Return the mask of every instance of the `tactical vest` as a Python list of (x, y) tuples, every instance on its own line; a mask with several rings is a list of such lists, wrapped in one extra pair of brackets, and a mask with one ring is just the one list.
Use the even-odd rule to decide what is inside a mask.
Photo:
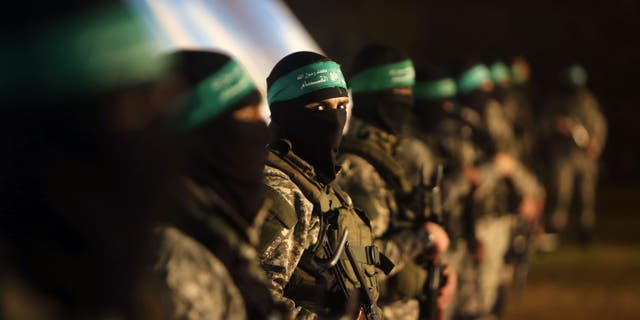
[[(292, 153), (288, 145), (280, 150), (270, 149), (267, 156), (267, 165), (282, 171), (290, 178), (313, 205), (313, 215), (320, 217), (320, 231), (317, 243), (305, 251), (285, 290), (285, 296), (289, 297), (305, 308), (320, 314), (337, 314), (347, 310), (354, 310), (348, 304), (357, 300), (360, 283), (344, 252), (335, 266), (321, 271), (312, 261), (323, 261), (333, 255), (333, 250), (337, 247), (345, 229), (349, 230), (347, 240), (360, 268), (366, 277), (366, 285), (368, 290), (378, 297), (378, 286), (375, 275), (378, 267), (387, 274), (394, 266), (374, 245), (369, 221), (364, 214), (354, 209), (342, 192), (332, 185), (324, 185), (315, 180), (314, 168)], [(261, 244), (267, 244), (284, 228), (292, 228), (297, 220), (295, 211), (280, 193), (267, 186), (266, 195), (271, 203), (272, 216), (266, 220), (261, 237)]]

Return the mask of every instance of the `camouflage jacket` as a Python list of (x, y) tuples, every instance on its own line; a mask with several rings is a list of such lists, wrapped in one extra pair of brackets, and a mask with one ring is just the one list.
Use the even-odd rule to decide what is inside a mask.
[(482, 152), (474, 143), (472, 136), (472, 128), (467, 124), (458, 118), (457, 114), (452, 112), (449, 116), (441, 119), (435, 127), (425, 128), (419, 123), (413, 123), (412, 134), (431, 148), (437, 156), (438, 160), (445, 165), (445, 173), (443, 184), (443, 208), (446, 213), (444, 219), (445, 227), (451, 240), (451, 247), (454, 248), (458, 238), (464, 238), (471, 242), (475, 242), (475, 218), (469, 210), (465, 210), (466, 199), (473, 187), (471, 183), (462, 173), (462, 167), (474, 167), (476, 162)]
[(163, 226), (156, 229), (159, 245), (159, 253), (154, 270), (163, 280), (165, 294), (162, 305), (167, 310), (167, 319), (187, 319), (191, 320), (202, 319), (249, 319), (247, 313), (244, 300), (239, 290), (225, 266), (216, 256), (203, 245), (196, 240), (175, 227), (169, 226)]
[(313, 204), (305, 198), (301, 191), (285, 173), (273, 167), (265, 166), (264, 172), (265, 178), (265, 184), (279, 192), (295, 210), (297, 220), (290, 223), (290, 228), (283, 228), (277, 236), (261, 250), (260, 259), (270, 282), (270, 291), (275, 300), (284, 303), (289, 313), (286, 319), (317, 319), (315, 314), (298, 306), (295, 302), (284, 295), (284, 290), (302, 257), (305, 250), (313, 246), (318, 240), (320, 229), (320, 218), (313, 214)]
[[(522, 196), (527, 195), (535, 197), (544, 197), (544, 190), (534, 173), (519, 160), (517, 150), (517, 142), (510, 122), (507, 118), (499, 102), (490, 99), (484, 110), (484, 114), (480, 114), (471, 108), (465, 107), (461, 108), (461, 116), (472, 128), (474, 135), (481, 135), (485, 134), (490, 141), (488, 143), (494, 146), (494, 150), (489, 150), (484, 146), (479, 146), (480, 151), (476, 153), (482, 156), (475, 159), (479, 169), (483, 186), (479, 187), (486, 191), (485, 194), (490, 195), (492, 189), (499, 185), (501, 180), (507, 178), (502, 174), (497, 166), (493, 161), (491, 151), (509, 154), (516, 162), (513, 174), (509, 177), (513, 184), (518, 194)], [(478, 194), (483, 194), (481, 190)]]
[(257, 242), (257, 227), (264, 214), (258, 214), (256, 226), (250, 225), (230, 208), (213, 190), (185, 178), (186, 190), (184, 200), (179, 207), (181, 212), (167, 224), (158, 226), (155, 230), (157, 248), (153, 269), (162, 290), (160, 295), (168, 319), (244, 319), (277, 317), (267, 287), (267, 279), (259, 263), (255, 246)]
[(503, 111), (513, 130), (516, 141), (516, 153), (519, 158), (529, 166), (534, 166), (535, 149), (538, 137), (538, 128), (537, 120), (533, 112), (533, 108), (531, 99), (526, 87), (521, 86), (517, 86), (510, 89), (505, 96), (503, 103)]
[[(424, 250), (427, 242), (425, 234), (414, 228), (397, 228), (394, 223), (404, 214), (402, 204), (398, 200), (402, 193), (410, 191), (412, 182), (421, 180), (421, 177), (409, 177), (405, 183), (410, 185), (404, 187), (409, 190), (401, 190), (397, 183), (389, 180), (372, 162), (360, 155), (353, 153), (345, 152), (344, 147), (339, 159), (342, 170), (336, 181), (340, 187), (351, 195), (355, 206), (363, 208), (371, 221), (373, 232), (377, 239), (376, 244), (386, 256), (392, 260), (395, 266), (391, 274), (396, 274), (404, 267), (405, 263)], [(349, 130), (345, 138), (357, 140), (364, 138), (373, 140), (377, 148), (392, 157), (397, 157), (399, 153), (426, 156), (430, 154), (427, 148), (413, 149), (417, 140), (410, 140), (406, 143), (397, 136), (387, 133), (356, 118), (352, 118)], [(433, 169), (433, 163), (424, 166)], [(421, 165), (414, 162), (414, 169)], [(402, 167), (401, 163), (396, 160), (396, 165)], [(347, 141), (343, 141), (343, 146)], [(430, 176), (430, 172), (425, 174)]]

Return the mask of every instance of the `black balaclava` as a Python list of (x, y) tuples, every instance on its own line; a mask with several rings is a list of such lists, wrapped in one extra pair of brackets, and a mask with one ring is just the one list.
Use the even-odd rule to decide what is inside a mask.
[[(481, 114), (483, 114), (486, 106), (488, 102), (492, 97), (494, 91), (487, 91), (477, 88), (469, 92), (464, 93), (459, 91), (458, 95), (458, 99), (462, 106), (466, 106), (471, 108), (475, 110)], [(454, 70), (453, 74), (456, 80), (463, 74), (474, 66), (482, 63), (480, 59), (471, 58), (458, 63)]]
[[(336, 163), (336, 158), (342, 137), (342, 133), (346, 120), (346, 109), (333, 109), (320, 111), (304, 108), (307, 104), (337, 97), (348, 97), (348, 91), (343, 88), (333, 87), (310, 92), (293, 99), (271, 103), (270, 107), (272, 120), (277, 138), (291, 140), (292, 148), (295, 153), (314, 167), (317, 177), (320, 182), (327, 184), (334, 180), (337, 172)], [(278, 62), (267, 79), (268, 88), (271, 88), (275, 81), (294, 70), (320, 61), (332, 61), (328, 58), (314, 52), (297, 52), (287, 56)]]
[[(390, 90), (355, 93), (353, 95), (353, 115), (362, 120), (381, 129), (393, 134), (402, 134), (410, 119), (414, 102), (412, 95), (403, 95), (395, 94)], [(369, 45), (361, 50), (356, 56), (354, 60), (351, 72), (352, 76), (366, 69), (382, 65), (403, 61), (409, 59), (406, 54), (395, 49), (382, 45)]]
[[(454, 97), (438, 99), (428, 99), (420, 97), (419, 93), (414, 92), (415, 100), (415, 106), (413, 110), (420, 128), (428, 132), (436, 128), (437, 124), (447, 117), (453, 117), (455, 110), (447, 111), (443, 109), (443, 105), (448, 102), (454, 103)], [(450, 78), (444, 69), (434, 66), (416, 68), (416, 84), (431, 81), (436, 81), (441, 79)]]
[[(211, 187), (245, 219), (248, 224), (252, 223), (263, 202), (262, 187), (262, 170), (265, 162), (264, 149), (268, 142), (268, 131), (263, 121), (252, 122), (240, 121), (233, 118), (233, 112), (239, 108), (260, 103), (261, 99), (260, 93), (254, 89), (214, 117), (183, 133), (183, 144), (185, 148), (186, 175), (202, 184)], [(191, 89), (216, 72), (231, 60), (228, 56), (218, 53), (202, 51), (181, 51), (171, 54), (176, 64), (177, 72), (183, 76)], [(187, 108), (194, 107), (195, 101), (187, 97)]]

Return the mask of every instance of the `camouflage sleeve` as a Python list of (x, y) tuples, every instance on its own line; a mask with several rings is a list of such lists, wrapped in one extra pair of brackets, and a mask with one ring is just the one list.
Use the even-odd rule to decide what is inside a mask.
[(339, 186), (350, 195), (355, 206), (364, 210), (371, 222), (373, 235), (376, 239), (375, 245), (396, 265), (390, 275), (394, 274), (403, 268), (406, 256), (414, 255), (422, 246), (423, 242), (415, 236), (415, 232), (409, 229), (401, 230), (389, 230), (391, 222), (391, 215), (398, 210), (393, 193), (373, 166), (363, 158), (352, 154), (344, 154), (340, 159), (342, 170), (336, 180)]
[(463, 167), (468, 166), (472, 166), (478, 157), (472, 138), (472, 128), (469, 126), (454, 120), (445, 119), (437, 126), (438, 147), (445, 152), (447, 158), (449, 158), (453, 165)]
[(478, 172), (480, 179), (481, 183), (477, 188), (475, 192), (475, 198), (480, 199), (484, 198), (490, 195), (493, 191), (495, 187), (504, 177), (500, 169), (497, 164), (493, 161), (488, 161), (476, 167), (476, 171)]
[(497, 150), (510, 153), (514, 152), (515, 148), (515, 137), (510, 123), (506, 117), (499, 102), (495, 101), (490, 101), (486, 107), (485, 114), (486, 127), (491, 137), (494, 141)]
[(544, 188), (533, 172), (523, 164), (520, 162), (518, 162), (514, 171), (511, 176), (511, 180), (518, 194), (523, 195), (531, 196), (537, 198), (541, 198), (545, 196), (545, 192)]
[(155, 230), (159, 245), (153, 273), (159, 280), (159, 287), (161, 293), (156, 294), (162, 301), (161, 305), (166, 314), (164, 319), (186, 319), (190, 320), (203, 319), (247, 319), (246, 311), (243, 299), (231, 276), (222, 262), (200, 243), (173, 227), (160, 227)]
[(313, 204), (306, 199), (298, 187), (280, 170), (267, 166), (265, 170), (265, 183), (282, 195), (289, 205), (294, 208), (298, 221), (292, 228), (282, 228), (279, 234), (275, 236), (271, 242), (267, 244), (261, 255), (261, 262), (266, 271), (270, 286), (270, 290), (275, 301), (283, 303), (289, 311), (288, 319), (315, 319), (316, 315), (296, 305), (294, 301), (284, 296), (283, 292), (298, 264), (304, 251), (316, 242), (319, 234), (319, 219), (312, 216)]
[(470, 181), (460, 173), (445, 177), (443, 185), (443, 205), (445, 210), (452, 213), (459, 214), (462, 210), (462, 203), (463, 199), (467, 196), (472, 189), (472, 185)]
[(599, 104), (595, 97), (586, 91), (584, 94), (582, 106), (584, 108), (585, 118), (586, 118), (584, 122), (589, 126), (590, 133), (597, 142), (603, 147), (606, 141), (607, 133), (607, 123), (605, 118), (603, 114), (600, 109)]
[[(533, 172), (521, 163), (516, 160), (516, 164), (515, 168), (510, 178), (518, 194), (522, 196), (531, 196), (537, 198), (543, 197), (545, 193), (544, 189)], [(476, 191), (477, 198), (482, 198), (493, 192), (494, 188), (502, 179), (506, 178), (501, 171), (498, 165), (493, 161), (482, 164), (476, 169), (480, 175), (481, 184)]]
[(392, 191), (388, 187), (382, 178), (371, 164), (361, 157), (351, 154), (346, 154), (341, 156), (339, 160), (341, 164), (342, 169), (336, 179), (336, 183), (350, 196), (355, 206), (363, 210), (371, 221), (373, 236), (378, 238), (385, 234), (389, 226), (392, 212), (396, 210), (395, 202)]
[(419, 184), (430, 179), (436, 165), (436, 160), (433, 153), (426, 144), (416, 138), (410, 137), (406, 137), (401, 140), (397, 150), (397, 158), (405, 170), (406, 173), (412, 183)]

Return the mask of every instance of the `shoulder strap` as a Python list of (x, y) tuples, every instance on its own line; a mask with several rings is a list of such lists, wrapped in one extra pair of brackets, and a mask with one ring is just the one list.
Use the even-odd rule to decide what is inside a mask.
[(412, 187), (408, 180), (407, 180), (405, 171), (393, 157), (379, 147), (369, 138), (364, 138), (360, 139), (350, 136), (345, 136), (340, 146), (341, 153), (347, 152), (360, 156), (371, 163), (381, 174), (387, 183), (391, 184), (394, 188), (399, 190), (404, 193), (408, 193), (411, 191)]
[(313, 203), (319, 205), (322, 212), (327, 212), (330, 208), (330, 204), (327, 197), (325, 196), (323, 186), (312, 177), (313, 170), (303, 170), (291, 153), (291, 152), (281, 154), (277, 151), (271, 149), (268, 150), (266, 164), (278, 169), (285, 173), (300, 189), (306, 198)]

